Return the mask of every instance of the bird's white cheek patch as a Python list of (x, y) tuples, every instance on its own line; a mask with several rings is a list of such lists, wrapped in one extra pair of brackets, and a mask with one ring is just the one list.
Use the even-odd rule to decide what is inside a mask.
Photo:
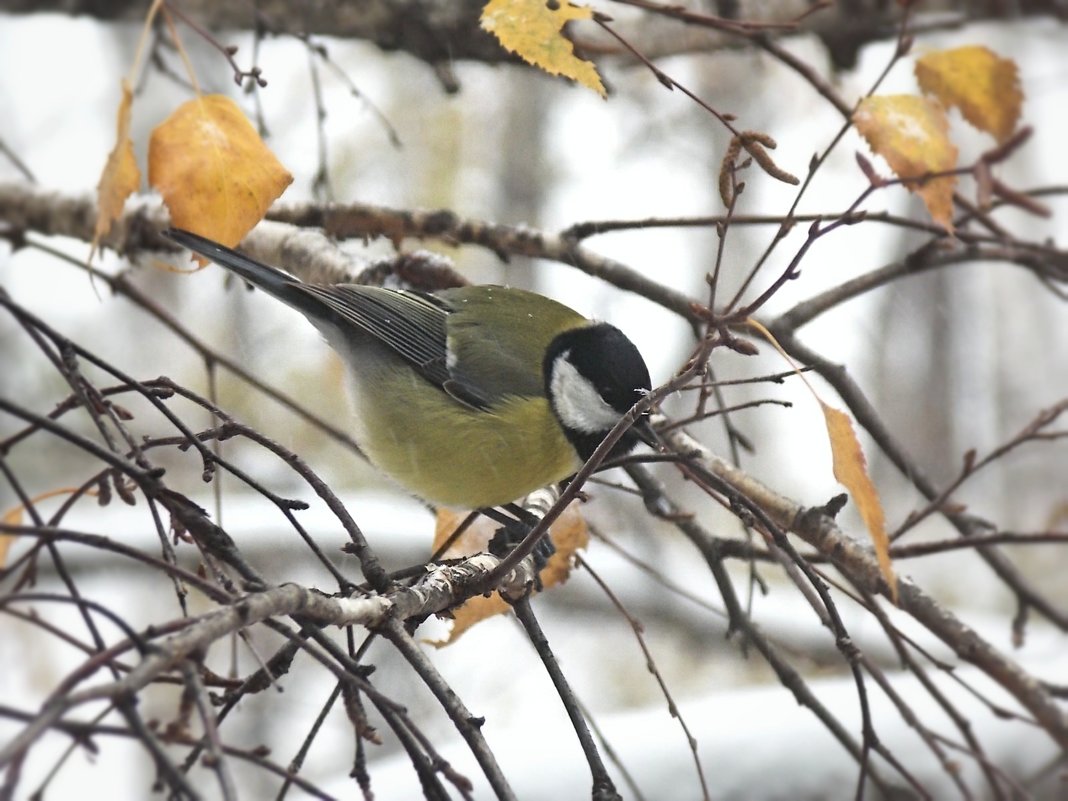
[(568, 359), (569, 351), (565, 351), (555, 359), (550, 386), (551, 402), (562, 423), (567, 427), (575, 431), (586, 434), (594, 434), (607, 431), (614, 427), (621, 417), (620, 413), (607, 404), (590, 381), (584, 377)]
[(458, 358), (454, 346), (454, 338), (451, 336), (446, 336), (446, 366), (449, 371), (451, 371), (457, 366)]

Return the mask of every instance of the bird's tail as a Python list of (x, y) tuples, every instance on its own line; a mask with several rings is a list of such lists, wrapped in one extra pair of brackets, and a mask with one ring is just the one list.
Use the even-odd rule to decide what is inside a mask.
[(163, 236), (235, 273), (249, 282), (290, 305), (303, 305), (296, 298), (303, 293), (295, 290), (295, 285), (299, 285), (300, 280), (275, 268), (250, 258), (228, 247), (183, 229), (172, 227), (162, 232)]

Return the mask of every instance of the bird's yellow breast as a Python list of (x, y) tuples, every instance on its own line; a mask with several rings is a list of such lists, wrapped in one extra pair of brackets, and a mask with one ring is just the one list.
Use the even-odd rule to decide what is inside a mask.
[(373, 464), (423, 499), (442, 505), (466, 508), (490, 507), (508, 503), (536, 489), (567, 477), (582, 465), (577, 454), (559, 426), (545, 398), (511, 396), (489, 411), (467, 408), (436, 389), (429, 391), (426, 382), (409, 369), (390, 369), (365, 377), (377, 384), (373, 391), (357, 379), (355, 397), (361, 430), (357, 437)]

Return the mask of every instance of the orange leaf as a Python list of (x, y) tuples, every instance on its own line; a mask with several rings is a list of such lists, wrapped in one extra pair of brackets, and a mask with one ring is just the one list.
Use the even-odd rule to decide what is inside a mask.
[(507, 612), (510, 607), (496, 591), (487, 596), (477, 596), (469, 599), (452, 613), (452, 623), (447, 638), (429, 641), (431, 645), (440, 648), (453, 644), (468, 630), (479, 622)]
[[(0, 534), (0, 569), (6, 567), (9, 550), (16, 540), (16, 536), (8, 534)], [(19, 505), (7, 511), (0, 519), (4, 524), (12, 526), (22, 525), (23, 506)]]
[[(10, 526), (17, 526), (22, 524), (25, 506), (20, 504), (6, 511), (0, 518), (3, 523)], [(9, 549), (16, 539), (13, 535), (0, 534), (0, 569), (5, 567)], [(53, 497), (72, 494), (77, 490), (70, 488), (62, 488), (43, 492), (30, 501), (35, 504)], [(88, 490), (85, 494), (93, 497), (98, 494), (96, 490)]]
[(966, 46), (954, 49), (930, 53), (917, 60), (914, 73), (923, 92), (937, 97), (945, 107), (958, 107), (965, 119), (978, 129), (990, 133), (1000, 142), (1005, 142), (1013, 133), (1020, 119), (1023, 96), (1019, 83), (1017, 65), (1013, 60), (1001, 58), (984, 46)]
[(897, 583), (889, 555), (889, 539), (885, 529), (885, 516), (878, 493), (867, 471), (866, 460), (849, 418), (845, 413), (826, 404), (819, 396), (811, 384), (767, 328), (757, 321), (751, 318), (745, 322), (768, 340), (791, 366), (820, 406), (823, 413), (831, 447), (833, 472), (837, 480), (849, 490), (872, 539), (881, 572), (889, 587), (891, 600), (897, 602)]
[(897, 602), (897, 582), (889, 554), (889, 539), (885, 527), (885, 516), (878, 492), (867, 471), (866, 460), (848, 415), (817, 398), (824, 415), (832, 451), (834, 476), (848, 489), (871, 536), (882, 575), (889, 586), (892, 601)]
[(141, 177), (134, 153), (133, 144), (129, 136), (132, 101), (132, 89), (125, 79), (121, 83), (122, 97), (117, 115), (116, 143), (109, 156), (97, 186), (98, 200), (98, 209), (90, 255), (90, 261), (102, 237), (107, 235), (116, 219), (121, 215), (126, 199), (139, 188)]
[(912, 95), (871, 96), (862, 100), (853, 116), (853, 122), (875, 153), (884, 158), (894, 172), (910, 190), (919, 193), (933, 219), (952, 233), (952, 198), (957, 180), (955, 175), (920, 181), (931, 173), (951, 170), (956, 167), (958, 151), (948, 137), (948, 124), (944, 109), (935, 101)]
[[(540, 574), (544, 589), (562, 584), (569, 578), (574, 554), (588, 544), (588, 530), (576, 504), (570, 504), (550, 527), (549, 533), (556, 550)], [(487, 596), (473, 597), (452, 612), (453, 622), (447, 639), (431, 642), (438, 647), (443, 647), (453, 643), (467, 630), (479, 622), (507, 611), (510, 607), (496, 591)], [(481, 516), (443, 553), (443, 558), (454, 558), (486, 551), (490, 540), (499, 527), (497, 523)], [(467, 514), (439, 508), (433, 549), (437, 551), (449, 538)]]
[(592, 18), (592, 10), (586, 7), (574, 5), (566, 0), (550, 4), (544, 0), (491, 0), (484, 6), (480, 20), (481, 27), (495, 36), (506, 49), (517, 54), (526, 61), (553, 75), (562, 75), (572, 79), (606, 97), (607, 93), (594, 64), (575, 56), (572, 43), (561, 32), (563, 27), (568, 21)]
[(263, 142), (249, 121), (230, 98), (218, 94), (188, 100), (152, 132), (149, 149), (149, 183), (161, 193), (176, 226), (191, 230), (229, 246), (235, 246), (264, 215), (269, 207), (292, 181), (292, 177)]

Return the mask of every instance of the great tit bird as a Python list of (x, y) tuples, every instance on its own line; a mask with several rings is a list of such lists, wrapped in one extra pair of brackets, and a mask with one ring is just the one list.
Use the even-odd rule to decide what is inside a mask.
[[(608, 433), (651, 386), (647, 366), (635, 345), (616, 327), (588, 319), (560, 303), (529, 291), (480, 284), (429, 293), (349, 284), (309, 284), (196, 234), (173, 228), (163, 232), (166, 237), (215, 262), (304, 314), (338, 353), (346, 366), (357, 411), (354, 438), (374, 465), (417, 496), (435, 504), (473, 509), (503, 506), (539, 488), (570, 476), (586, 461)], [(611, 455), (625, 454), (638, 442), (637, 426), (624, 434)]]

